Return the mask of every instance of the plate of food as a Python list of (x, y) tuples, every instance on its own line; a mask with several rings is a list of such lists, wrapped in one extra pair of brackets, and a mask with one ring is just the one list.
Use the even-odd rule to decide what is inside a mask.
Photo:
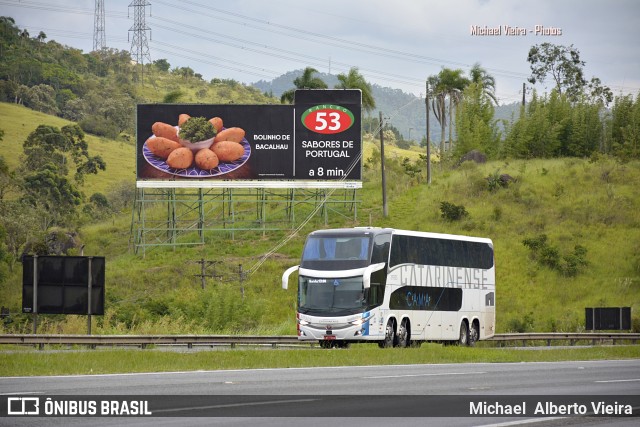
[(163, 172), (173, 175), (188, 178), (207, 178), (220, 176), (236, 170), (244, 165), (248, 160), (251, 154), (251, 147), (245, 136), (245, 131), (239, 127), (223, 128), (221, 119), (215, 118), (208, 120), (204, 118), (185, 118), (181, 115), (178, 127), (160, 122), (154, 123), (152, 130), (153, 134), (144, 142), (142, 155), (151, 166)]

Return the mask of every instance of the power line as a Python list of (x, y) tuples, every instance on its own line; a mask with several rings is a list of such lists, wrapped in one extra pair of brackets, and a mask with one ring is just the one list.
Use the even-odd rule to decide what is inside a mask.
[[(157, 20), (169, 22), (180, 26), (180, 28), (175, 28), (164, 26), (156, 23), (153, 27), (164, 29), (173, 33), (178, 33), (190, 36), (200, 40), (206, 40), (247, 51), (262, 54), (274, 58), (279, 58), (289, 60), (295, 62), (300, 62), (302, 57), (306, 65), (310, 65), (320, 67), (324, 65), (325, 58), (317, 57), (271, 46), (256, 42), (210, 31), (208, 30), (162, 18), (155, 15), (152, 20)], [(378, 76), (379, 79), (414, 86), (422, 85), (424, 79), (398, 75), (381, 71), (358, 67), (361, 72), (371, 75)], [(345, 68), (341, 69), (346, 72), (355, 65), (335, 61), (331, 61), (334, 64)], [(194, 34), (184, 30), (184, 27), (198, 32), (198, 34)], [(205, 57), (208, 55), (199, 53)], [(212, 35), (220, 38), (213, 38)], [(256, 46), (256, 48), (246, 46)]]
[[(193, 1), (183, 0), (177, 5), (158, 0), (157, 2), (164, 5), (189, 11), (209, 17), (227, 22), (234, 22), (219, 16), (221, 14), (228, 15), (236, 17), (261, 24), (268, 27), (273, 27), (296, 33), (295, 37), (285, 33), (272, 30), (266, 30), (259, 27), (252, 26), (242, 22), (234, 21), (237, 23), (252, 28), (256, 28), (274, 33), (281, 34), (300, 39), (302, 34), (320, 39), (321, 41), (314, 40), (302, 37), (303, 39), (318, 42), (324, 45), (330, 44), (336, 46), (335, 44), (328, 43), (327, 40), (338, 43), (340, 47), (368, 53), (372, 53), (377, 52), (378, 55), (387, 56), (391, 55), (399, 59), (417, 62), (422, 62), (437, 65), (448, 64), (470, 68), (473, 66), (460, 62), (426, 56), (410, 52), (401, 51), (397, 50), (341, 38), (277, 23), (213, 7), (209, 4), (204, 4)], [(513, 71), (491, 68), (487, 68), (487, 70), (499, 75), (506, 77), (522, 79), (528, 77), (527, 75)], [(190, 4), (202, 8), (215, 11), (218, 14), (212, 14), (186, 9), (184, 4)]]
[[(1, 0), (0, 4), (14, 7), (50, 11), (54, 12), (69, 13), (89, 15), (94, 15), (95, 11), (90, 9), (74, 7), (53, 5), (49, 3), (44, 3), (19, 0)], [(125, 18), (128, 16), (124, 13), (108, 11), (104, 15), (113, 18)]]

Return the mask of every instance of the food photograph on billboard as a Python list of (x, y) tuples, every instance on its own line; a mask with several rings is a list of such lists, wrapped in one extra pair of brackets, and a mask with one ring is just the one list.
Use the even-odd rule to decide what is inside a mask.
[(139, 104), (137, 110), (137, 179), (139, 187), (153, 185), (160, 187), (179, 181), (191, 181), (186, 186), (214, 187), (223, 185), (232, 187), (234, 181), (291, 181), (293, 186), (304, 185), (304, 181), (347, 181), (351, 183), (361, 180), (361, 92), (357, 90), (297, 90), (293, 105), (179, 104)]

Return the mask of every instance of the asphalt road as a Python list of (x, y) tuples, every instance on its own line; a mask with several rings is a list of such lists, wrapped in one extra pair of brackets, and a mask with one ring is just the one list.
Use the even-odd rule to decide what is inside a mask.
[[(499, 400), (501, 404), (508, 405), (502, 398), (533, 396), (539, 400), (558, 395), (569, 398), (589, 394), (595, 403), (610, 395), (627, 396), (640, 394), (640, 360), (625, 361), (590, 361), (580, 362), (418, 365), (243, 370), (106, 375), (78, 376), (21, 377), (0, 378), (0, 402), (11, 396), (28, 396), (69, 395), (85, 397), (126, 396), (171, 395), (153, 408), (153, 413), (164, 417), (138, 418), (46, 418), (18, 417), (0, 418), (0, 425), (32, 426), (37, 425), (67, 426), (94, 425), (98, 426), (133, 425), (139, 426), (196, 425), (324, 426), (331, 425), (365, 426), (390, 425), (397, 426), (436, 425), (458, 426), (534, 424), (538, 426), (553, 425), (580, 425), (637, 426), (639, 418), (600, 418), (566, 417), (554, 414), (544, 418), (518, 417), (461, 417), (470, 413), (468, 401), (429, 400), (425, 395), (440, 397), (452, 395), (489, 403)], [(457, 418), (432, 417), (426, 418), (405, 417), (429, 414), (431, 410), (452, 415)], [(212, 412), (221, 416), (202, 418), (192, 415), (208, 415)], [(193, 416), (188, 418), (166, 417), (186, 414)], [(527, 415), (531, 414), (533, 403), (528, 403)], [(344, 418), (350, 412), (359, 417)], [(361, 418), (374, 414), (377, 418)]]

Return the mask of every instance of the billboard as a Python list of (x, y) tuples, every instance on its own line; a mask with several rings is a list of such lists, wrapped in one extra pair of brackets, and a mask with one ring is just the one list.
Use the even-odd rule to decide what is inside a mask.
[[(23, 261), (23, 294), (22, 309), (23, 313), (54, 314), (75, 314), (82, 315), (93, 314), (100, 315), (104, 314), (105, 278), (105, 257), (65, 256), (24, 256)], [(91, 310), (89, 313), (89, 279), (91, 279)], [(35, 281), (34, 278), (34, 259), (36, 264)], [(34, 307), (34, 293), (36, 302)]]
[[(137, 187), (271, 187), (322, 187), (326, 186), (361, 187), (361, 92), (357, 90), (297, 90), (294, 105), (176, 104), (140, 104), (137, 109)], [(223, 122), (214, 139), (195, 144), (179, 137), (180, 123), (187, 118), (203, 118), (214, 123)]]

